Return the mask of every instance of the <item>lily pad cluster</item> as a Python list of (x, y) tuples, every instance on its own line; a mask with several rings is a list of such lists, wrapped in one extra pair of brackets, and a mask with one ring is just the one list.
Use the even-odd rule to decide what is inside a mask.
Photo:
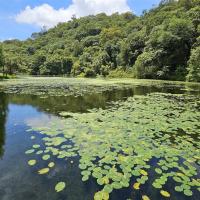
[(11, 79), (8, 81), (4, 81), (0, 82), (0, 91), (11, 94), (26, 94), (43, 95), (40, 97), (45, 99), (49, 96), (68, 96), (72, 95), (77, 96), (82, 96), (86, 94), (101, 93), (105, 91), (111, 91), (114, 89), (120, 89), (131, 88), (134, 86), (154, 86), (159, 87), (164, 86), (181, 88), (186, 91), (192, 91), (196, 90), (199, 91), (199, 84), (195, 83), (191, 83), (168, 81), (149, 80), (123, 79), (124, 78), (116, 79), (110, 79), (98, 78), (94, 79), (86, 78), (78, 78), (48, 77), (21, 77), (16, 79)]
[[(195, 190), (200, 190), (200, 179), (198, 179), (200, 160), (200, 128), (199, 124), (200, 118), (200, 113), (198, 105), (198, 99), (194, 96), (154, 93), (144, 96), (136, 96), (128, 98), (126, 102), (115, 102), (108, 110), (96, 109), (90, 110), (90, 113), (80, 114), (73, 114), (73, 117), (67, 118), (60, 118), (51, 120), (42, 127), (38, 127), (30, 123), (32, 129), (43, 134), (44, 147), (34, 144), (32, 148), (26, 151), (26, 154), (37, 154), (47, 161), (54, 156), (60, 159), (70, 159), (73, 157), (80, 156), (79, 167), (81, 169), (82, 181), (88, 181), (91, 177), (96, 179), (97, 184), (102, 185), (102, 190), (93, 195), (95, 200), (109, 199), (109, 194), (114, 190), (129, 187), (131, 182), (131, 178), (135, 178), (135, 183), (131, 186), (135, 190), (140, 190), (144, 184), (148, 184), (150, 169), (155, 173), (152, 187), (159, 190), (161, 195), (165, 197), (171, 197), (170, 192), (166, 190), (166, 186), (169, 180), (173, 180), (175, 185), (174, 190), (182, 193), (188, 196), (192, 196)], [(51, 168), (47, 168), (39, 171), (39, 174), (48, 173)], [(142, 199), (149, 199), (148, 195), (143, 195)]]

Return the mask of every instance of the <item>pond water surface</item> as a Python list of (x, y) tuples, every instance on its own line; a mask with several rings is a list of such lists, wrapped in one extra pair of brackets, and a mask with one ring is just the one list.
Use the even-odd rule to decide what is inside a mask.
[[(112, 106), (116, 101), (120, 100), (124, 101), (129, 97), (136, 95), (145, 95), (149, 93), (156, 92), (180, 94), (186, 93), (194, 95), (198, 95), (199, 91), (187, 92), (182, 88), (178, 88), (164, 87), (160, 88), (156, 87), (141, 87), (137, 86), (126, 90), (115, 90), (98, 94), (90, 94), (78, 97), (71, 96), (67, 97), (55, 97), (27, 95), (11, 94), (0, 93), (0, 200), (89, 200), (93, 199), (96, 192), (103, 188), (96, 183), (95, 178), (90, 178), (87, 182), (83, 182), (81, 172), (79, 168), (79, 156), (72, 159), (62, 160), (55, 158), (50, 159), (57, 164), (54, 169), (48, 174), (42, 175), (36, 174), (36, 167), (31, 167), (27, 164), (29, 157), (24, 153), (34, 144), (43, 145), (42, 140), (42, 135), (36, 131), (32, 130), (37, 137), (34, 141), (30, 139), (30, 135), (27, 131), (29, 122), (36, 120), (43, 122), (46, 120), (56, 120), (60, 118), (58, 113), (65, 111), (75, 113), (87, 113), (88, 109), (99, 108), (106, 109)], [(156, 200), (164, 199), (157, 190), (147, 185), (139, 191), (133, 190), (134, 177), (128, 188), (113, 191), (110, 195), (110, 199), (115, 200), (125, 200), (127, 199), (140, 200), (143, 193), (147, 194), (151, 199)], [(197, 190), (193, 192), (193, 196), (189, 197), (179, 193), (175, 192), (172, 188), (173, 183), (170, 183), (166, 186), (171, 195), (170, 199), (175, 200), (199, 200), (200, 195)], [(59, 193), (55, 193), (55, 185), (60, 181), (66, 181), (66, 186), (65, 190)], [(33, 157), (38, 161), (37, 169), (45, 168), (46, 163), (37, 155)], [(149, 172), (149, 178), (150, 182), (154, 175), (154, 172)], [(150, 161), (153, 165), (154, 160)], [(199, 170), (198, 175), (199, 178)]]

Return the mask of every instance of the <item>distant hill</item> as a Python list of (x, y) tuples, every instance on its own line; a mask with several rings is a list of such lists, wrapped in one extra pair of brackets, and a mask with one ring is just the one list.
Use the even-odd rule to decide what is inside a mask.
[(39, 33), (33, 33), (30, 39), (25, 41), (13, 40), (3, 42), (3, 46), (5, 61), (5, 68), (8, 73), (23, 73), (35, 75), (65, 75), (91, 77), (99, 76), (122, 77), (128, 77), (154, 79), (164, 79), (177, 80), (200, 81), (200, 0), (163, 0), (158, 7), (146, 12), (141, 16), (136, 16), (131, 13), (118, 14), (118, 13), (108, 16), (102, 13), (95, 16), (89, 16), (78, 19), (74, 17), (68, 22), (59, 24), (54, 28), (47, 31), (43, 30)]

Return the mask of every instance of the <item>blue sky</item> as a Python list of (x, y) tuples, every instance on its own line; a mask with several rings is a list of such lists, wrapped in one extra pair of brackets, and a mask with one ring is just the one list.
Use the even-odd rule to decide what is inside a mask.
[(27, 38), (34, 32), (40, 31), (42, 25), (46, 25), (48, 27), (52, 27), (60, 21), (64, 21), (67, 19), (69, 19), (72, 14), (76, 14), (78, 16), (84, 16), (88, 14), (95, 14), (99, 12), (105, 12), (109, 14), (116, 11), (121, 12), (132, 10), (135, 14), (140, 15), (143, 10), (152, 8), (153, 5), (157, 5), (161, 0), (0, 0), (0, 40), (11, 39), (17, 38), (22, 40)]

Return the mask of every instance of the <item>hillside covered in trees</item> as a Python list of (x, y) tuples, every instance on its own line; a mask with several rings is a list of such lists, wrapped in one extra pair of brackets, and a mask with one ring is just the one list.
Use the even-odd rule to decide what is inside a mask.
[(153, 79), (184, 80), (200, 82), (200, 0), (163, 0), (158, 7), (154, 8), (149, 11), (144, 11), (142, 16), (135, 16), (133, 13), (115, 14), (108, 16), (102, 13), (95, 16), (89, 16), (78, 19), (74, 16), (69, 22), (59, 24), (54, 28), (47, 30), (43, 30), (39, 33), (33, 33), (31, 37), (25, 41), (13, 40), (9, 40), (2, 42), (3, 52), (4, 59), (0, 59), (4, 64), (5, 72), (10, 74), (15, 73), (21, 73), (35, 75), (66, 75), (88, 77), (104, 76), (115, 77), (127, 77)]

